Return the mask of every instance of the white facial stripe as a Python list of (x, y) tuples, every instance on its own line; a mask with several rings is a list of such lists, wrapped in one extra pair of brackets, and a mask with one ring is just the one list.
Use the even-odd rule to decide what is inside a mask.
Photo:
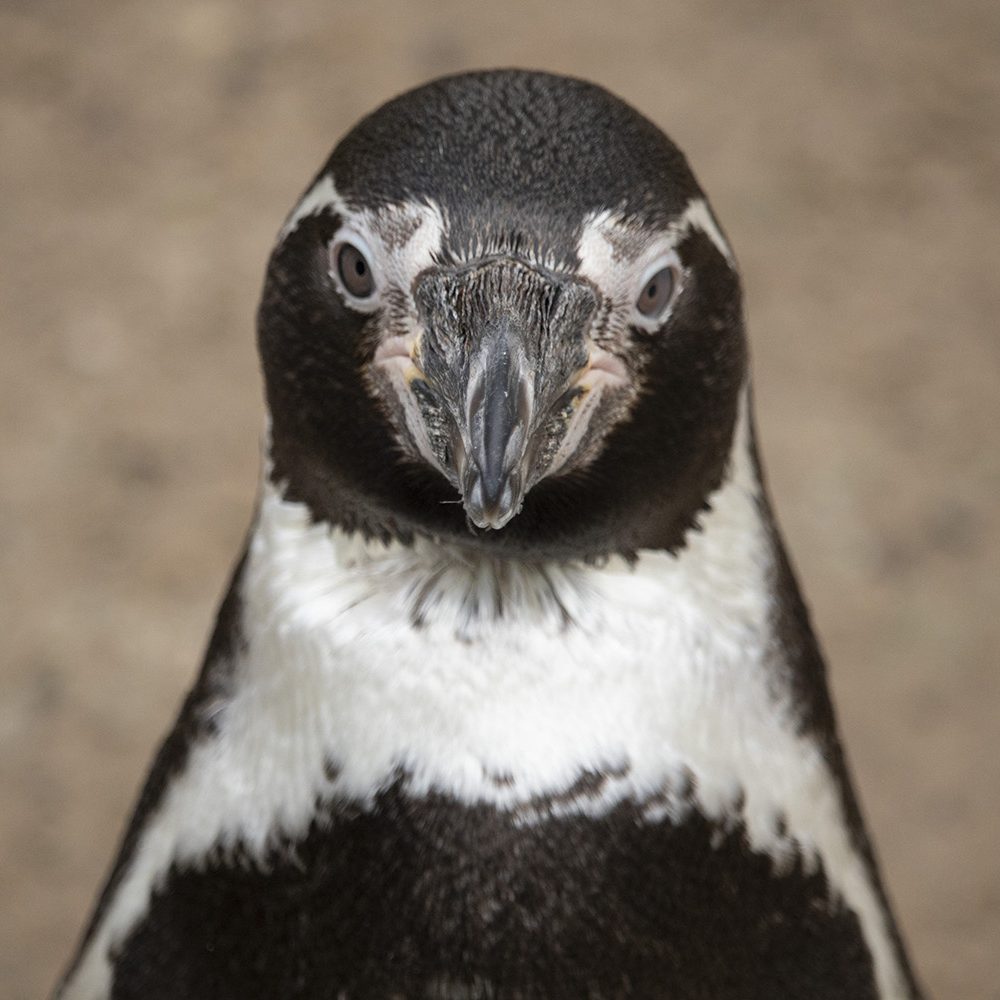
[[(193, 750), (137, 843), (136, 852), (62, 1000), (99, 1000), (108, 996), (111, 974), (108, 956), (142, 917), (172, 862), (197, 863), (214, 845), (241, 843), (258, 858), (282, 836), (302, 837), (315, 817), (317, 801), (340, 794), (367, 802), (402, 769), (411, 775), (410, 794), (445, 793), (462, 802), (521, 810), (520, 822), (540, 822), (547, 816), (523, 809), (534, 796), (564, 793), (584, 770), (616, 770), (599, 793), (567, 798), (560, 811), (602, 815), (628, 797), (643, 801), (664, 790), (647, 822), (682, 816), (685, 804), (669, 792), (679, 774), (693, 774), (696, 807), (713, 819), (731, 817), (740, 790), (749, 844), (783, 865), (798, 845), (809, 863), (821, 860), (832, 890), (858, 915), (885, 999), (906, 996), (883, 909), (845, 823), (838, 787), (816, 743), (798, 733), (791, 691), (778, 688), (783, 673), (769, 628), (771, 550), (757, 506), (760, 488), (749, 452), (749, 419), (745, 392), (727, 480), (678, 556), (644, 551), (634, 568), (617, 558), (601, 568), (569, 564), (509, 565), (501, 578), (493, 561), (419, 541), (412, 547), (368, 543), (313, 523), (305, 506), (284, 501), (266, 479), (243, 585), (245, 649), (235, 664), (232, 695), (216, 716), (217, 732)], [(408, 620), (420, 600), (425, 613), (423, 628), (411, 628)], [(577, 625), (564, 629), (565, 612)]]
[(700, 230), (707, 236), (727, 261), (731, 267), (735, 267), (735, 261), (733, 252), (724, 236), (707, 203), (704, 199), (693, 199), (688, 205), (680, 219), (678, 227), (681, 234), (677, 242), (692, 228)]
[(278, 243), (282, 243), (290, 234), (296, 230), (301, 219), (317, 214), (327, 208), (332, 208), (335, 213), (343, 217), (347, 214), (346, 207), (335, 187), (331, 176), (327, 174), (321, 177), (305, 195), (286, 220), (279, 234)]
[[(408, 304), (410, 300), (409, 290), (415, 277), (433, 263), (434, 254), (440, 250), (444, 225), (442, 213), (436, 204), (407, 202), (398, 205), (386, 206), (374, 212), (367, 211), (353, 216), (356, 225), (363, 225), (386, 287), (404, 292)], [(411, 316), (415, 322), (415, 311)]]
[(581, 262), (580, 273), (594, 282), (615, 304), (631, 304), (641, 284), (641, 274), (659, 257), (676, 248), (693, 228), (705, 234), (717, 248), (731, 267), (735, 266), (733, 254), (704, 199), (697, 198), (690, 201), (683, 212), (664, 230), (653, 234), (618, 214), (606, 210), (595, 214), (585, 221), (578, 244), (578, 255)]
[(443, 215), (439, 206), (432, 202), (408, 202), (383, 206), (376, 210), (356, 210), (349, 207), (337, 190), (331, 175), (323, 175), (305, 195), (287, 219), (279, 235), (279, 244), (294, 232), (302, 219), (330, 209), (343, 220), (343, 227), (349, 238), (356, 233), (371, 252), (373, 271), (385, 285), (408, 292), (414, 277), (432, 263), (434, 254), (440, 250), (444, 225)]

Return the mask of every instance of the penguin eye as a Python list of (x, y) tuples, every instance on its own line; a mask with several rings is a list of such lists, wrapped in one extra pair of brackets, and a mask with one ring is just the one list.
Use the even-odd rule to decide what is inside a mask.
[(351, 242), (341, 242), (334, 245), (331, 254), (337, 275), (348, 293), (356, 299), (367, 299), (374, 293), (375, 285), (371, 267), (363, 252)]
[(646, 282), (636, 302), (636, 307), (640, 314), (649, 318), (656, 318), (660, 316), (672, 300), (677, 283), (677, 279), (674, 267), (668, 265), (655, 272)]

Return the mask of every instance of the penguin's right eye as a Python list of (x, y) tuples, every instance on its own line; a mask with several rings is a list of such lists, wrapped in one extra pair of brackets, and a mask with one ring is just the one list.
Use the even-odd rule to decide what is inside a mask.
[(349, 295), (357, 299), (367, 299), (375, 292), (375, 284), (371, 266), (363, 252), (355, 245), (347, 241), (334, 244), (331, 255), (338, 278)]

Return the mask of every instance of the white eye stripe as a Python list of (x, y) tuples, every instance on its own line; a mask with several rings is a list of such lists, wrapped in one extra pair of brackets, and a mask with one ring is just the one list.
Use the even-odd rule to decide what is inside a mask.
[(698, 230), (705, 234), (725, 259), (731, 268), (735, 269), (735, 258), (733, 253), (706, 201), (701, 198), (691, 200), (679, 221), (680, 238), (693, 228)]
[[(580, 246), (581, 274), (594, 282), (610, 302), (614, 311), (632, 325), (648, 331), (660, 328), (684, 286), (685, 269), (674, 246), (675, 234), (669, 232), (657, 234), (651, 241), (648, 233), (632, 228), (627, 240), (613, 238), (622, 234), (617, 230), (609, 234), (602, 225), (600, 229), (585, 229)], [(673, 285), (669, 299), (652, 314), (646, 315), (639, 310), (640, 298), (651, 280), (661, 271), (668, 268), (671, 272)], [(633, 254), (622, 253), (621, 248), (632, 243)]]
[(595, 283), (617, 310), (631, 311), (641, 318), (637, 325), (649, 327), (649, 320), (633, 308), (639, 294), (649, 280), (659, 269), (668, 264), (677, 268), (674, 276), (681, 279), (675, 288), (672, 303), (683, 290), (683, 279), (686, 272), (677, 255), (676, 249), (693, 229), (705, 235), (724, 258), (730, 267), (734, 267), (733, 255), (703, 198), (695, 198), (690, 201), (682, 213), (664, 229), (656, 233), (617, 213), (606, 210), (593, 214), (584, 222), (578, 242), (579, 273)]
[(304, 196), (285, 222), (278, 239), (279, 246), (294, 235), (303, 219), (328, 211), (343, 221), (327, 247), (327, 253), (338, 243), (350, 242), (363, 254), (370, 268), (375, 285), (373, 293), (365, 298), (351, 297), (336, 273), (336, 261), (331, 259), (330, 271), (337, 291), (353, 310), (370, 312), (386, 302), (386, 297), (393, 289), (408, 290), (417, 274), (432, 264), (441, 247), (445, 226), (444, 215), (439, 205), (428, 199), (384, 205), (376, 209), (351, 207), (336, 189), (333, 178), (328, 174), (320, 178)]
[(278, 236), (278, 244), (283, 243), (297, 228), (302, 219), (319, 213), (328, 208), (332, 209), (336, 214), (342, 217), (348, 214), (343, 200), (337, 191), (330, 175), (325, 175), (319, 179), (303, 197), (287, 218)]

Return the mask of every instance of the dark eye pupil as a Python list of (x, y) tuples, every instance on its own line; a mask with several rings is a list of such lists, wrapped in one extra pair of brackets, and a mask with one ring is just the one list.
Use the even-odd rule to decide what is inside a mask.
[(640, 295), (637, 307), (640, 313), (646, 316), (654, 318), (660, 314), (670, 302), (673, 294), (675, 280), (672, 268), (668, 266), (655, 273), (643, 289)]
[(362, 252), (355, 245), (345, 242), (335, 248), (335, 262), (338, 275), (348, 293), (356, 298), (368, 298), (374, 291), (374, 283), (368, 263)]

